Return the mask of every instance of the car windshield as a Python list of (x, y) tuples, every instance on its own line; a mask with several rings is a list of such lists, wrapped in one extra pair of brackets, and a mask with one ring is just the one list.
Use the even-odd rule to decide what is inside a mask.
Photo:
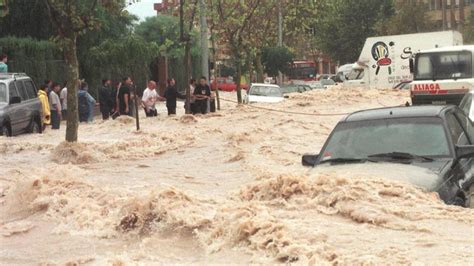
[(250, 92), (250, 95), (257, 96), (280, 97), (282, 97), (282, 94), (279, 88), (277, 87), (257, 86), (253, 86)]
[(448, 79), (471, 78), (473, 77), (472, 68), (472, 57), (471, 53), (464, 51), (459, 52), (454, 52), (434, 53), (420, 54), (416, 59), (415, 80), (431, 80)]
[(364, 76), (364, 69), (354, 69), (348, 74), (347, 79), (350, 80), (359, 80), (363, 78)]
[(327, 144), (326, 148), (322, 152), (321, 160), (341, 158), (366, 158), (372, 155), (379, 154), (397, 152), (421, 156), (436, 157), (449, 157), (451, 153), (449, 148), (448, 141), (442, 124), (442, 120), (437, 118), (405, 118), (401, 119), (391, 119), (340, 123), (335, 129)]
[(289, 93), (298, 92), (298, 86), (283, 86), (282, 88), (281, 86), (281, 91), (284, 93)]
[(2, 83), (0, 83), (0, 102), (7, 102), (7, 98), (6, 85)]

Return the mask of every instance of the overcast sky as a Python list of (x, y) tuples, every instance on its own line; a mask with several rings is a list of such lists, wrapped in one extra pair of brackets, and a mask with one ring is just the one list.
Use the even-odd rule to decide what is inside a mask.
[[(161, 0), (140, 0), (140, 2), (134, 3), (133, 3), (126, 8), (129, 12), (139, 17), (141, 21), (150, 16), (154, 16), (156, 15), (156, 11), (154, 9), (154, 4), (159, 2), (160, 4)], [(129, 0), (126, 0), (126, 1), (128, 5)]]

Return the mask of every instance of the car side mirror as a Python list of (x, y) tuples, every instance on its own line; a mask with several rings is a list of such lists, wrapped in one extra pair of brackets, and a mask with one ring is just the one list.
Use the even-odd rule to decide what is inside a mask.
[(319, 157), (319, 154), (313, 155), (315, 154), (306, 154), (302, 156), (302, 165), (305, 166), (314, 167)]
[(409, 65), (410, 73), (412, 73), (413, 75), (414, 71), (414, 62), (413, 58), (410, 58), (409, 61)]
[(458, 160), (466, 158), (473, 158), (474, 156), (474, 145), (464, 145), (460, 146), (456, 146), (456, 159)]
[(15, 97), (11, 97), (9, 103), (10, 105), (15, 104), (21, 103), (21, 98), (18, 96), (13, 96)]

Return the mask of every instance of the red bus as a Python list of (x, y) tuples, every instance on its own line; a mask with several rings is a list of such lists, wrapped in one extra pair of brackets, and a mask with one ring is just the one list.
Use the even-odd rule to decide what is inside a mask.
[(316, 80), (317, 73), (316, 68), (316, 63), (313, 61), (294, 61), (291, 65), (289, 78), (292, 80), (303, 80), (307, 81)]

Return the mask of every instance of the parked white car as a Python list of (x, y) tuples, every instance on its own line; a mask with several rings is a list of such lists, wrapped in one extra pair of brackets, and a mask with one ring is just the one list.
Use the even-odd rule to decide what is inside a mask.
[(245, 97), (244, 102), (248, 104), (249, 103), (277, 103), (283, 101), (285, 97), (284, 96), (279, 86), (278, 85), (268, 84), (256, 83), (252, 84)]
[(474, 122), (474, 103), (473, 105), (474, 97), (474, 90), (471, 90), (465, 95), (460, 105), (460, 108), (468, 115), (472, 122), (473, 120)]

